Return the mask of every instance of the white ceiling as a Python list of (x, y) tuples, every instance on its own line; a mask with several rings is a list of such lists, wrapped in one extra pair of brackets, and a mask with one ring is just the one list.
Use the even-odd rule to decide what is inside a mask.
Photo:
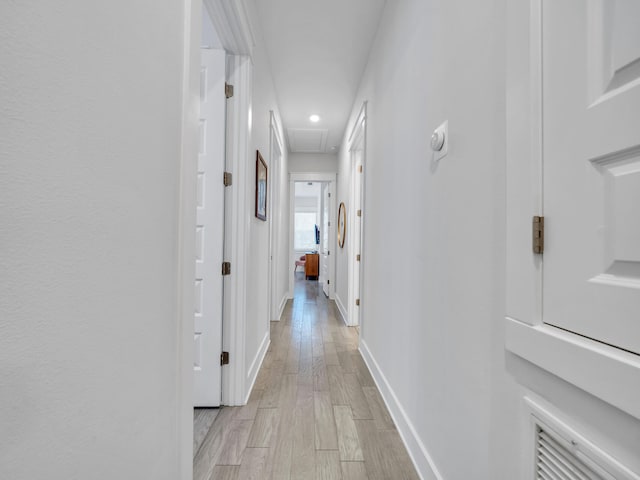
[[(336, 153), (332, 147), (340, 145), (383, 8), (385, 0), (255, 0), (271, 65), (281, 113), (291, 152), (309, 152)], [(311, 114), (320, 115), (320, 121), (314, 124), (308, 119)]]

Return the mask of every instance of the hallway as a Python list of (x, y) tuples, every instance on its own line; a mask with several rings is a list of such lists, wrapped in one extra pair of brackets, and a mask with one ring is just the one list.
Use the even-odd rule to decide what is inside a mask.
[(358, 336), (355, 329), (347, 327), (337, 318), (334, 305), (325, 298), (317, 282), (306, 282), (301, 272), (296, 277), (294, 299), (288, 303), (281, 322), (271, 322), (271, 343), (248, 404), (242, 407), (222, 408), (194, 459), (194, 480), (307, 479), (418, 479), (414, 468), (380, 395), (358, 351)]

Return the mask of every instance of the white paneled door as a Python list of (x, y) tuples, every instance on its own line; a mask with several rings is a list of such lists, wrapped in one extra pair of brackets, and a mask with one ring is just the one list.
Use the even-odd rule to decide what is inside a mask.
[(225, 143), (225, 51), (202, 48), (201, 55), (200, 149), (198, 160), (196, 234), (196, 265), (194, 323), (194, 406), (203, 407), (219, 406), (221, 401), (221, 370), (220, 357), (222, 349), (222, 302), (223, 288), (221, 270), (223, 258), (224, 208), (224, 188), (223, 184)]
[(543, 282), (543, 316), (544, 322), (601, 342), (640, 354), (640, 3), (636, 0), (543, 0), (543, 139), (545, 242)]
[(330, 183), (323, 183), (321, 189), (322, 204), (321, 223), (321, 233), (320, 264), (320, 273), (319, 280), (321, 283), (324, 294), (329, 297), (330, 293), (329, 289), (330, 285), (329, 263), (330, 249), (329, 241), (330, 215)]

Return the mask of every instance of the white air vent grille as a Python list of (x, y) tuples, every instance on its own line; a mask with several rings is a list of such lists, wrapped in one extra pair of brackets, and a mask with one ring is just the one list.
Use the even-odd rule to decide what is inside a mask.
[(547, 432), (538, 425), (537, 430), (536, 453), (536, 479), (549, 480), (605, 480), (604, 478), (593, 471), (581, 460)]
[(326, 149), (326, 145), (328, 136), (328, 130), (324, 129), (304, 129), (291, 128), (287, 129), (290, 151), (294, 153), (298, 152), (303, 153), (324, 153)]

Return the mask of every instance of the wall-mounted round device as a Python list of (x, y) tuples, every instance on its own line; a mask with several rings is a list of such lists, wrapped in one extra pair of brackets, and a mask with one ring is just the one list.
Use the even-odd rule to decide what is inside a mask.
[(436, 131), (432, 134), (431, 141), (431, 147), (433, 151), (439, 151), (441, 150), (443, 146), (445, 141), (445, 137), (444, 132), (440, 131)]
[(439, 126), (435, 129), (431, 137), (430, 144), (431, 148), (433, 152), (433, 160), (437, 161), (447, 155), (448, 151), (449, 142), (448, 133), (448, 121), (445, 121)]

